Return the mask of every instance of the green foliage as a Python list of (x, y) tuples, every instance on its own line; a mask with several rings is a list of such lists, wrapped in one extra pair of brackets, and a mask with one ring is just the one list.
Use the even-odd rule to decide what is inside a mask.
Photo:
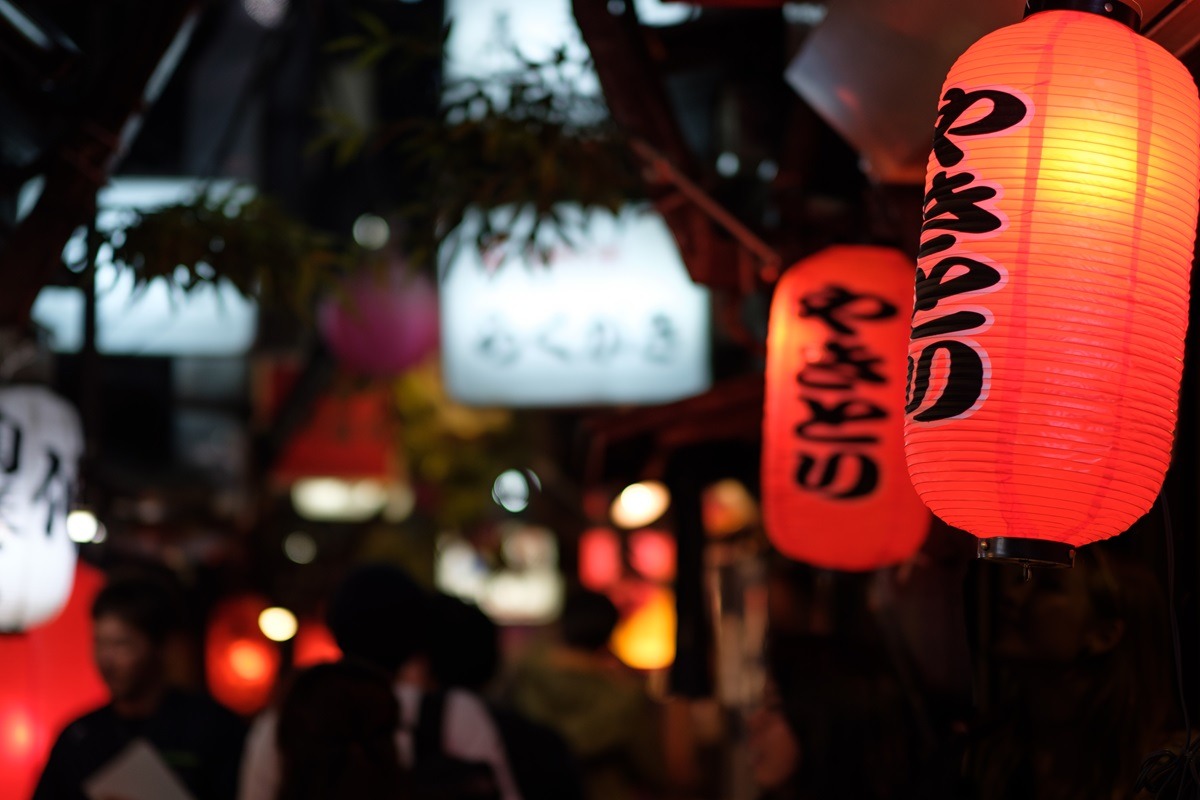
[[(322, 146), (333, 147), (340, 160), (350, 151), (369, 153), (384, 149), (398, 153), (414, 186), (413, 201), (395, 211), (405, 221), (406, 251), (411, 262), (430, 267), (442, 242), (476, 211), (469, 242), (482, 250), (499, 241), (509, 240), (508, 252), (532, 253), (545, 259), (556, 241), (571, 243), (581, 232), (555, 210), (560, 203), (577, 203), (585, 209), (616, 210), (642, 192), (638, 169), (618, 129), (612, 124), (601, 96), (578, 93), (576, 77), (590, 71), (590, 64), (573, 62), (561, 48), (543, 62), (531, 61), (512, 48), (514, 69), (485, 79), (461, 78), (445, 85), (440, 113), (432, 118), (414, 117), (386, 122), (370, 133), (332, 126), (323, 137)], [(416, 64), (428, 56), (428, 46), (385, 35), (381, 25), (361, 14), (364, 34), (333, 43), (341, 51), (360, 46), (360, 59), (370, 53), (370, 61), (396, 54), (404, 64)]]
[[(317, 113), (325, 129), (309, 146), (310, 155), (330, 149), (338, 166), (384, 152), (397, 153), (413, 199), (393, 211), (394, 230), (409, 265), (433, 271), (443, 241), (457, 233), (456, 244), (486, 248), (504, 242), (497, 255), (516, 252), (546, 259), (556, 243), (570, 244), (582, 234), (578, 215), (566, 220), (557, 208), (564, 203), (614, 211), (640, 194), (640, 180), (634, 160), (599, 97), (577, 93), (573, 77), (590, 70), (560, 50), (544, 62), (529, 61), (513, 49), (515, 69), (495, 77), (459, 80), (444, 87), (442, 107), (437, 115), (385, 121), (368, 131), (347, 113), (325, 108)], [(199, 285), (226, 279), (246, 296), (308, 314), (316, 297), (335, 290), (336, 278), (363, 261), (364, 253), (295, 219), (269, 198), (203, 191), (191, 201), (141, 213), (108, 237), (115, 262), (132, 269), (139, 286), (159, 277), (185, 293)], [(358, 69), (412, 72), (441, 57), (443, 43), (396, 34), (373, 15), (358, 13), (360, 32), (334, 41), (326, 49), (336, 56), (352, 56)]]
[(296, 220), (269, 198), (259, 196), (245, 197), (245, 190), (218, 194), (205, 190), (188, 202), (170, 205), (135, 215), (131, 222), (108, 235), (114, 262), (132, 270), (138, 287), (158, 278), (176, 290), (187, 292), (199, 285), (226, 280), (245, 296), (307, 314), (311, 311), (313, 297), (332, 289), (336, 278), (358, 262), (358, 256), (345, 244)]

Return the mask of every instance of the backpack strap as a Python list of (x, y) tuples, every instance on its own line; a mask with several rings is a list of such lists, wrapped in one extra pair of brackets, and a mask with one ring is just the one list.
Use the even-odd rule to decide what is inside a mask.
[(444, 756), (443, 734), (446, 694), (441, 690), (423, 692), (414, 737), (414, 759), (417, 764), (430, 764)]

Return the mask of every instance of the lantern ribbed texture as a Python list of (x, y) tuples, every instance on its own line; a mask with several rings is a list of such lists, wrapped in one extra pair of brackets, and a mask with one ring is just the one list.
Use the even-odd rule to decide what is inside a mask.
[(912, 487), (905, 470), (902, 432), (905, 356), (912, 304), (912, 262), (896, 250), (881, 247), (837, 246), (821, 252), (789, 269), (777, 284), (771, 305), (767, 349), (762, 476), (763, 524), (772, 543), (786, 556), (825, 568), (858, 571), (890, 566), (911, 556), (921, 547), (931, 519)]
[(1146, 512), (1154, 502), (1170, 460), (1187, 321), (1200, 166), (1200, 112), (1195, 84), (1185, 68), (1164, 49), (1117, 22), (1082, 11), (1045, 11), (989, 35), (972, 46), (954, 65), (944, 85), (929, 172), (909, 361), (910, 379), (904, 438), (908, 467), (919, 496), (944, 521), (982, 538), (1024, 536), (1077, 546), (1119, 534)]

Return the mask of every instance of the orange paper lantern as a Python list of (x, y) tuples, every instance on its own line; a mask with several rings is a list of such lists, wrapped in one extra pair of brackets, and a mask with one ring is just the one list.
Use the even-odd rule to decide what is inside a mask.
[(1023, 21), (983, 37), (956, 62), (944, 84), (929, 167), (909, 359), (910, 378), (905, 427), (907, 462), (916, 490), (938, 517), (981, 538), (980, 555), (1030, 562), (1070, 563), (1074, 547), (1118, 534), (1151, 508), (1170, 459), (1184, 346), (1200, 172), (1200, 105), (1191, 75), (1172, 55), (1135, 32), (1137, 12), (1118, 2), (1052, 1)]
[(915, 554), (929, 528), (929, 515), (914, 492), (904, 467), (902, 423), (906, 349), (912, 300), (912, 263), (895, 249), (843, 245), (826, 250), (790, 268), (779, 282), (771, 305), (767, 350), (762, 477), (763, 519), (772, 544), (789, 557), (831, 569), (866, 570), (892, 565)]

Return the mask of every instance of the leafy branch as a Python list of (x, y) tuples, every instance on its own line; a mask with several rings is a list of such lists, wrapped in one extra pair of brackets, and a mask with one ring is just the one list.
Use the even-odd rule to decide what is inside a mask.
[[(590, 71), (590, 64), (570, 59), (564, 47), (557, 50), (545, 61), (533, 61), (510, 47), (515, 68), (483, 78), (461, 77), (446, 84), (441, 107), (437, 115), (388, 121), (369, 133), (334, 126), (324, 136), (324, 146), (333, 146), (342, 162), (360, 144), (362, 154), (389, 150), (399, 155), (406, 173), (416, 181), (415, 200), (395, 210), (404, 221), (405, 248), (411, 262), (431, 267), (444, 240), (457, 231), (468, 235), (470, 243), (482, 250), (506, 241), (505, 251), (534, 255), (545, 261), (556, 240), (569, 244), (581, 230), (559, 213), (558, 205), (576, 203), (586, 211), (604, 209), (613, 212), (643, 191), (637, 166), (599, 94), (584, 94), (577, 89), (578, 77)], [(361, 46), (361, 57), (373, 62), (389, 54), (388, 48), (401, 52), (403, 63), (416, 63), (429, 52), (403, 38), (386, 36), (381, 24), (362, 14), (363, 34), (333, 43), (340, 50)], [(467, 219), (475, 223), (459, 228)]]
[(220, 193), (205, 189), (190, 200), (135, 214), (130, 222), (107, 235), (114, 263), (130, 268), (138, 288), (157, 278), (183, 293), (225, 279), (244, 296), (287, 307), (303, 315), (311, 311), (313, 298), (334, 288), (337, 277), (348, 272), (359, 260), (359, 255), (346, 244), (293, 218), (273, 200), (236, 190)]

